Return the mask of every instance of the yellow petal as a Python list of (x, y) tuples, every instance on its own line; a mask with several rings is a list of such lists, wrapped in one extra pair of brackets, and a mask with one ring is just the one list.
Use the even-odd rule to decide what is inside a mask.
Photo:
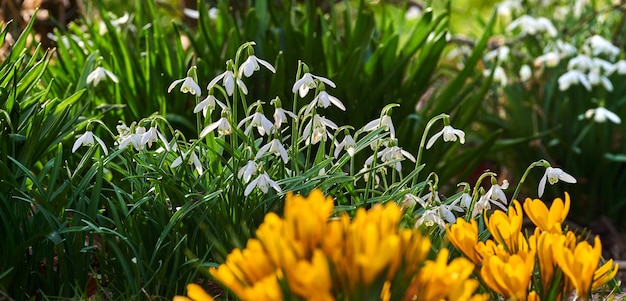
[(187, 294), (192, 300), (197, 301), (212, 301), (214, 300), (210, 295), (206, 293), (202, 287), (196, 284), (192, 283), (191, 283), (187, 285)]

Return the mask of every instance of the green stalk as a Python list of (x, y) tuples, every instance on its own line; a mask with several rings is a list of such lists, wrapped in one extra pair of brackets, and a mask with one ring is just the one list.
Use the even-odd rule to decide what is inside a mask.
[[(449, 118), (449, 115), (448, 115), (444, 113), (441, 114), (436, 116), (431, 119), (426, 125), (420, 141), (420, 143), (416, 160), (415, 168), (417, 169), (421, 165), (421, 161), (425, 147), (427, 137), (431, 127), (433, 126), (435, 122), (441, 119), (448, 118)], [(416, 183), (417, 178), (418, 178), (419, 173), (420, 172), (416, 173), (412, 182), (411, 186), (414, 186)]]
[(547, 161), (542, 159), (531, 164), (525, 171), (516, 188), (512, 197), (512, 201), (516, 199), (521, 187), (521, 186), (525, 181), (529, 173), (532, 168), (541, 166), (546, 167), (546, 168), (551, 166), (550, 165)]

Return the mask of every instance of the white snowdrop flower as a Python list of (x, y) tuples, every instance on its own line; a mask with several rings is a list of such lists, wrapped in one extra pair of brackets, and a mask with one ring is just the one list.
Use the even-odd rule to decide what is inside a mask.
[(237, 127), (241, 127), (245, 122), (250, 121), (250, 123), (243, 132), (247, 135), (253, 127), (256, 127), (259, 134), (262, 136), (270, 133), (273, 127), (273, 123), (269, 119), (264, 116), (262, 112), (257, 111), (249, 116), (241, 120)]
[(296, 119), (297, 117), (295, 114), (290, 111), (284, 109), (280, 107), (276, 107), (273, 115), (274, 121), (274, 126), (277, 130), (281, 128), (282, 123), (286, 123), (287, 121), (287, 116), (289, 116), (292, 118)]
[(463, 209), (454, 203), (447, 205), (442, 205), (438, 206), (440, 216), (444, 218), (447, 223), (454, 224), (456, 221), (456, 215), (452, 212), (454, 211), (459, 212), (463, 212)]
[(594, 68), (598, 68), (602, 70), (604, 74), (608, 76), (612, 74), (612, 73), (616, 71), (617, 67), (612, 63), (600, 58), (593, 58), (592, 61), (592, 69)]
[(570, 70), (562, 75), (558, 78), (559, 88), (562, 91), (568, 90), (571, 85), (581, 83), (589, 92), (592, 89), (591, 84), (587, 78), (586, 74), (578, 70)]
[(240, 70), (242, 70), (244, 76), (249, 77), (253, 74), (253, 72), (260, 70), (260, 68), (259, 64), (263, 65), (265, 67), (270, 71), (273, 73), (277, 73), (275, 69), (271, 64), (264, 60), (258, 58), (254, 55), (250, 55), (240, 66)]
[(194, 165), (195, 168), (199, 175), (203, 175), (203, 168), (199, 158), (196, 153), (192, 151), (188, 151), (175, 159), (171, 164), (171, 168), (176, 168), (182, 164), (184, 158), (188, 158), (187, 159), (188, 164)]
[[(184, 8), (183, 10), (183, 14), (189, 18), (192, 19), (199, 19), (200, 14), (198, 10), (194, 10), (189, 8)], [(217, 19), (218, 15), (218, 9), (215, 7), (213, 7), (209, 9), (208, 14), (209, 19), (213, 20)]]
[(111, 72), (102, 67), (97, 67), (96, 69), (89, 74), (86, 80), (87, 85), (88, 84), (93, 84), (94, 87), (98, 85), (100, 81), (101, 81), (107, 77), (109, 77), (113, 82), (118, 83), (119, 83), (119, 81), (117, 77)]
[(546, 181), (552, 185), (556, 184), (560, 180), (569, 183), (577, 183), (576, 179), (567, 173), (562, 170), (563, 169), (557, 168), (547, 167), (543, 177), (542, 178), (539, 183), (538, 190), (538, 196), (541, 197), (544, 193)]
[(302, 136), (305, 140), (306, 145), (312, 144), (316, 144), (322, 140), (326, 141), (327, 137), (332, 139), (332, 135), (328, 132), (327, 128), (335, 129), (339, 128), (335, 123), (328, 119), (316, 113), (307, 124), (303, 131)]
[(244, 196), (248, 196), (255, 188), (259, 188), (264, 194), (268, 193), (270, 187), (279, 193), (282, 193), (280, 186), (276, 182), (272, 180), (266, 172), (262, 173), (255, 179), (249, 183), (244, 192)]
[(106, 146), (102, 140), (98, 137), (93, 134), (92, 131), (86, 131), (86, 132), (79, 136), (73, 145), (72, 149), (72, 153), (73, 153), (81, 146), (92, 146), (97, 142), (101, 147), (106, 155), (108, 155), (108, 150)]
[(552, 37), (556, 37), (558, 32), (550, 20), (544, 17), (535, 18), (527, 15), (524, 15), (513, 21), (507, 26), (506, 30), (510, 32), (518, 28), (520, 29), (520, 35), (524, 36), (527, 35), (535, 35), (541, 33), (546, 33)]
[(519, 73), (520, 80), (523, 82), (527, 82), (531, 77), (532, 76), (532, 72), (531, 67), (526, 64), (521, 66)]
[(161, 140), (164, 144), (167, 150), (169, 150), (169, 144), (163, 135), (158, 131), (156, 127), (150, 127), (150, 129), (142, 135), (141, 142), (141, 144), (146, 145), (147, 143), (148, 147), (152, 147), (152, 143), (157, 142), (155, 141)]
[(264, 146), (260, 148), (255, 157), (255, 161), (256, 160), (262, 157), (265, 153), (269, 151), (270, 153), (275, 155), (281, 157), (281, 158), (285, 164), (288, 162), (289, 158), (286, 150), (282, 144), (279, 139), (275, 138), (268, 143), (264, 145)]
[(436, 224), (437, 225), (441, 227), (445, 227), (445, 223), (443, 219), (440, 217), (438, 208), (436, 207), (429, 209), (425, 210), (418, 220), (416, 221), (415, 226), (416, 227), (422, 226), (423, 225), (427, 227), (430, 227)]
[(420, 205), (425, 208), (430, 206), (433, 204), (438, 204), (442, 203), (437, 192), (434, 193), (431, 191), (421, 197), (417, 200)]
[(337, 86), (330, 80), (326, 78), (319, 76), (313, 75), (307, 72), (298, 80), (294, 84), (292, 88), (292, 92), (294, 93), (298, 91), (301, 98), (303, 98), (307, 95), (309, 90), (317, 87), (316, 79), (334, 88)]
[(216, 7), (211, 7), (209, 10), (208, 17), (209, 15), (209, 19), (214, 20), (216, 20), (219, 16), (219, 9)]
[(507, 198), (503, 190), (508, 189), (509, 185), (508, 181), (504, 180), (502, 185), (497, 184), (493, 184), (489, 190), (482, 196), (486, 200), (494, 204), (500, 208), (504, 211), (506, 211), (508, 202)]
[(620, 60), (614, 64), (615, 71), (619, 74), (622, 75), (626, 74), (626, 60)]
[(131, 129), (125, 125), (126, 124), (119, 122), (121, 123), (117, 125), (116, 128), (120, 136), (125, 136), (130, 135), (131, 131)]
[(197, 10), (192, 9), (188, 8), (184, 8), (183, 10), (183, 14), (189, 18), (192, 19), (199, 19), (199, 11)]
[(611, 58), (614, 58), (620, 54), (620, 48), (614, 45), (609, 41), (598, 35), (594, 35), (587, 40), (587, 42), (591, 49), (593, 55), (596, 56), (603, 54), (607, 55)]
[(200, 138), (204, 137), (209, 133), (216, 129), (217, 129), (218, 133), (218, 135), (223, 136), (228, 135), (232, 132), (232, 128), (228, 119), (230, 115), (229, 111), (223, 110), (220, 119), (204, 128), (201, 132), (200, 134)]
[(304, 115), (308, 115), (317, 103), (317, 107), (327, 108), (332, 104), (343, 111), (347, 110), (341, 101), (335, 97), (330, 95), (325, 91), (321, 91), (310, 103), (305, 110)]
[(607, 121), (608, 120), (616, 124), (620, 124), (621, 120), (619, 116), (611, 111), (603, 107), (597, 107), (599, 108), (592, 109), (588, 109), (585, 113), (585, 117), (588, 119), (593, 118), (595, 122), (599, 123), (603, 123)]
[(456, 67), (459, 69), (463, 69), (465, 65), (464, 64), (464, 59), (470, 56), (472, 52), (472, 48), (466, 45), (461, 45), (452, 49), (447, 53), (446, 58), (450, 61), (452, 61), (456, 62)]
[(592, 59), (588, 56), (583, 54), (580, 54), (575, 57), (569, 60), (567, 68), (569, 69), (567, 70), (578, 70), (584, 72), (585, 72), (591, 69), (594, 64), (593, 63)]
[(589, 3), (589, 0), (576, 0), (574, 4), (573, 13), (574, 17), (579, 18), (582, 14), (582, 13)]
[(412, 209), (417, 205), (418, 201), (419, 198), (416, 196), (410, 193), (406, 193), (404, 197), (402, 202), (401, 203), (401, 208), (403, 211), (410, 208)]
[[(118, 140), (119, 149), (123, 149), (130, 145), (134, 147), (137, 152), (143, 149), (145, 144), (141, 143), (143, 135), (146, 133), (146, 129), (140, 126), (135, 128), (135, 133), (130, 133), (130, 129), (129, 131), (122, 133), (121, 131)], [(125, 126), (121, 128), (121, 129), (126, 130)], [(118, 127), (118, 131), (120, 130), (120, 127)]]
[(465, 144), (465, 134), (462, 130), (456, 129), (449, 125), (446, 125), (442, 130), (431, 137), (427, 142), (426, 149), (429, 149), (436, 141), (439, 137), (443, 136), (444, 142), (454, 141), (458, 138), (461, 144)]
[(562, 57), (566, 57), (575, 55), (578, 51), (576, 47), (573, 45), (569, 43), (563, 41), (559, 39), (559, 40), (556, 41), (555, 46), (554, 46), (559, 53)]
[(207, 114), (207, 110), (210, 114), (215, 108), (217, 103), (223, 111), (226, 107), (227, 106), (212, 95), (210, 93), (207, 97), (196, 105), (193, 111), (195, 113), (202, 111), (204, 118)]
[(113, 26), (118, 27), (122, 25), (127, 24), (130, 20), (130, 14), (127, 12), (125, 12), (121, 17), (114, 19), (113, 18), (110, 22)]
[[(493, 72), (493, 82), (498, 83), (502, 86), (506, 86), (508, 83), (508, 78), (505, 71), (501, 66), (497, 66)], [(484, 76), (487, 77), (491, 76), (491, 70), (484, 70), (483, 73)]]
[(247, 95), (248, 91), (247, 87), (243, 81), (240, 78), (236, 77), (232, 71), (228, 70), (212, 79), (207, 86), (207, 90), (211, 90), (214, 85), (221, 80), (223, 80), (223, 85), (228, 95), (232, 96), (234, 92), (235, 85), (236, 83), (244, 94)]
[(417, 19), (422, 15), (422, 11), (419, 7), (415, 5), (411, 5), (407, 10), (405, 13), (405, 19), (409, 20), (413, 20)]
[(350, 134), (346, 134), (341, 142), (337, 142), (335, 139), (335, 144), (334, 157), (338, 158), (341, 151), (345, 149), (351, 158), (352, 157), (354, 156), (356, 149), (356, 144), (353, 138)]
[(472, 218), (475, 218), (486, 210), (492, 209), (491, 208), (491, 199), (485, 195), (482, 195), (474, 205), (474, 209), (472, 211)]
[(378, 156), (383, 163), (395, 162), (394, 167), (399, 173), (401, 170), (401, 161), (408, 159), (414, 162), (416, 161), (415, 157), (410, 153), (397, 146), (390, 146), (378, 152)]
[(461, 196), (458, 200), (461, 207), (463, 208), (467, 208), (469, 209), (471, 205), (472, 199), (471, 195), (468, 193), (466, 192), (461, 195)]
[(613, 90), (613, 86), (610, 80), (605, 75), (601, 74), (600, 69), (600, 68), (595, 67), (590, 70), (590, 71), (587, 76), (590, 84), (594, 86), (596, 86), (602, 84), (607, 91), (611, 91)]
[(489, 61), (493, 60), (495, 57), (499, 61), (504, 61), (508, 60), (510, 49), (508, 46), (500, 46), (500, 47), (489, 52), (484, 56), (484, 60)]
[(490, 200), (490, 199), (485, 197), (485, 195), (484, 195), (479, 198), (479, 199), (474, 205), (474, 207), (471, 215), (473, 219), (474, 218), (481, 214), (486, 210), (487, 210), (491, 209)]
[(192, 95), (196, 95), (201, 96), (201, 89), (200, 87), (191, 77), (187, 76), (187, 77), (173, 81), (168, 88), (168, 93), (172, 93), (171, 92), (178, 84), (182, 83), (180, 90), (183, 93), (188, 93)]
[(258, 168), (258, 166), (256, 162), (252, 160), (249, 160), (247, 164), (242, 167), (238, 172), (238, 177), (242, 179), (244, 183), (248, 183), (250, 180), (253, 174), (255, 174)]
[(389, 131), (390, 135), (390, 138), (394, 139), (395, 137), (395, 130), (391, 117), (385, 114), (382, 118), (378, 118), (370, 122), (364, 126), (362, 130), (365, 131), (372, 131), (378, 129), (379, 127), (383, 127), (385, 131)]
[[(381, 180), (377, 173), (383, 174), (381, 175), (386, 176), (386, 169), (384, 168), (378, 168), (373, 172), (374, 180), (374, 187), (379, 189)], [(372, 175), (372, 171), (368, 169), (370, 169), (369, 165), (365, 164), (363, 168), (359, 171), (358, 175), (363, 175), (363, 179), (365, 182), (369, 182), (371, 180), (370, 177)], [(356, 186), (356, 181), (358, 179), (356, 178), (354, 182)]]
[(534, 64), (535, 66), (539, 66), (544, 65), (551, 68), (556, 67), (559, 63), (561, 58), (560, 57), (559, 53), (558, 53), (554, 51), (550, 51), (550, 52), (545, 53), (534, 60)]
[(500, 16), (505, 17), (509, 17), (515, 12), (522, 10), (522, 4), (520, 0), (504, 0), (497, 5), (497, 14)]

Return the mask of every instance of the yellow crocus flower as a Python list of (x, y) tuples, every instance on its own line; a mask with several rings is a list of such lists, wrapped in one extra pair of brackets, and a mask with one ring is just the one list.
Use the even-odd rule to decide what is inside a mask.
[(243, 294), (238, 296), (244, 301), (274, 301), (283, 299), (280, 286), (279, 281), (283, 279), (282, 275), (279, 270), (275, 274), (269, 275), (255, 283), (251, 286), (245, 287)]
[[(351, 277), (358, 277), (362, 285), (369, 286), (375, 279), (379, 277), (386, 268), (391, 265), (393, 261), (399, 259), (400, 249), (400, 239), (398, 235), (398, 223), (401, 216), (401, 212), (398, 206), (394, 203), (390, 203), (385, 206), (376, 205), (369, 210), (359, 209), (355, 218), (351, 224), (347, 239), (348, 241), (348, 248), (352, 247), (354, 251), (354, 265), (352, 270), (357, 269), (359, 273), (351, 275)], [(395, 222), (395, 228), (390, 226)]]
[(597, 269), (594, 273), (593, 281), (592, 286), (592, 291), (600, 287), (608, 282), (614, 278), (617, 273), (619, 268), (618, 264), (613, 265), (613, 259), (611, 259)]
[(513, 200), (513, 206), (509, 206), (508, 213), (504, 213), (503, 211), (497, 210), (489, 217), (485, 216), (485, 222), (495, 241), (505, 246), (509, 253), (515, 253), (520, 248), (519, 241), (520, 243), (519, 237), (521, 230), (523, 218), (522, 207), (517, 200)]
[(490, 256), (483, 259), (483, 265), (480, 271), (480, 275), (484, 283), (490, 288), (508, 300), (526, 300), (529, 282), (534, 269), (534, 251), (527, 252), (522, 250), (519, 253), (508, 256), (508, 258), (502, 258), (498, 256)]
[(291, 192), (287, 194), (285, 201), (284, 216), (286, 233), (292, 241), (298, 241), (301, 245), (303, 254), (299, 254), (304, 257), (310, 257), (314, 249), (319, 245), (323, 238), (324, 229), (327, 222), (334, 209), (334, 205), (332, 197), (324, 197), (322, 190), (313, 190), (306, 198), (300, 195), (295, 195)]
[(437, 301), (446, 298), (453, 290), (462, 290), (465, 288), (462, 284), (471, 274), (474, 268), (474, 264), (462, 257), (456, 258), (448, 265), (448, 257), (449, 253), (447, 249), (441, 249), (436, 257), (435, 261), (430, 260), (426, 261), (424, 265), (421, 269), (417, 277), (417, 282), (412, 285), (417, 285), (416, 293), (418, 297), (417, 300), (428, 301)]
[(571, 282), (576, 290), (576, 295), (584, 300), (588, 298), (594, 278), (594, 274), (601, 256), (601, 243), (599, 237), (595, 236), (593, 248), (587, 241), (582, 241), (578, 243), (573, 251), (562, 245), (554, 245), (554, 257), (558, 265)]
[(485, 258), (495, 255), (504, 259), (508, 259), (509, 253), (505, 248), (503, 244), (498, 244), (492, 240), (489, 239), (484, 242), (479, 242), (476, 246), (476, 250), (480, 257), (481, 261)]
[(331, 294), (332, 282), (327, 259), (323, 252), (317, 248), (313, 254), (311, 261), (303, 260), (299, 261), (294, 267), (286, 270), (289, 287), (292, 293), (299, 296), (305, 297), (309, 300), (329, 301), (334, 299)]
[(475, 248), (478, 243), (478, 228), (477, 223), (473, 219), (468, 222), (459, 217), (456, 222), (456, 223), (446, 228), (447, 237), (455, 247), (476, 264), (479, 264), (482, 260)]
[(565, 236), (561, 234), (546, 232), (542, 232), (537, 228), (534, 234), (529, 237), (529, 242), (530, 248), (536, 252), (539, 264), (540, 272), (542, 283), (543, 292), (548, 292), (554, 280), (555, 272), (557, 264), (554, 258), (553, 251), (556, 245), (563, 246), (565, 243)]
[(391, 279), (395, 276), (400, 264), (401, 264), (404, 273), (404, 277), (408, 278), (412, 276), (417, 272), (429, 253), (431, 245), (429, 238), (421, 235), (419, 232), (409, 229), (402, 229), (399, 233), (401, 244), (401, 249), (403, 253), (401, 258), (397, 258), (394, 265), (390, 266), (387, 279)]
[(528, 294), (527, 301), (541, 301), (541, 299), (537, 294), (535, 291), (532, 291)]
[(523, 206), (526, 213), (531, 221), (539, 228), (544, 231), (556, 233), (562, 233), (561, 224), (566, 219), (570, 206), (570, 198), (568, 193), (565, 193), (565, 202), (559, 198), (555, 199), (549, 209), (547, 207), (544, 202), (538, 199), (531, 200), (530, 198), (526, 199)]
[(200, 285), (193, 283), (191, 283), (187, 285), (187, 293), (188, 297), (180, 296), (175, 296), (172, 301), (213, 301), (214, 299), (207, 293), (204, 290)]

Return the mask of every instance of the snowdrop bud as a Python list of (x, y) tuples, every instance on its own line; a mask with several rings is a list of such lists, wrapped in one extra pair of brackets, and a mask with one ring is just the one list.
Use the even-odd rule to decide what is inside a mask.
[(529, 80), (532, 75), (532, 71), (529, 65), (523, 65), (520, 69), (519, 73), (520, 79), (521, 81), (526, 82)]

